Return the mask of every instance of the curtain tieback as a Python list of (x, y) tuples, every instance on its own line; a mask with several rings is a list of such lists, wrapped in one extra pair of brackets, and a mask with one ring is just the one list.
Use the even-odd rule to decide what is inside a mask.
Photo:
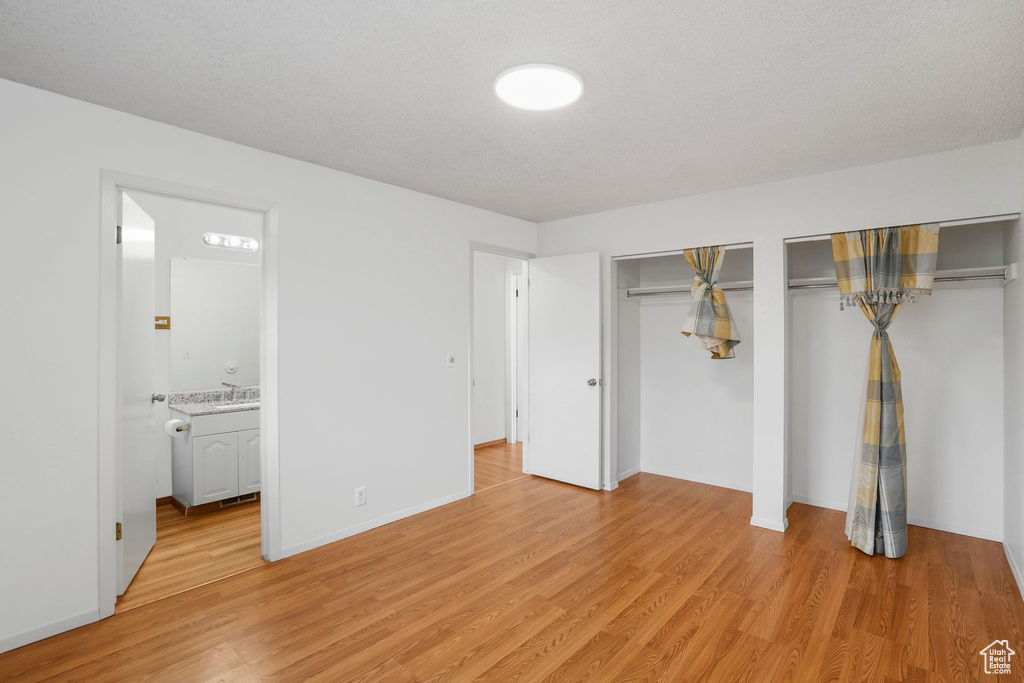
[(713, 285), (702, 278), (698, 277), (694, 279), (694, 280), (691, 286), (691, 293), (694, 300), (702, 299), (707, 290), (713, 288)]

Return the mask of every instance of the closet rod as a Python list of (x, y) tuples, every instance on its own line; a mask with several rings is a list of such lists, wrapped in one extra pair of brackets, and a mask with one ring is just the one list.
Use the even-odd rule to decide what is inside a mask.
[[(1006, 280), (1005, 269), (1002, 274), (987, 274), (956, 276), (941, 276), (933, 278), (935, 283), (992, 280)], [(636, 292), (626, 289), (627, 298), (676, 294), (690, 294), (690, 288), (675, 289), (646, 292)], [(789, 285), (789, 290), (838, 288), (838, 284), (834, 282), (826, 282), (824, 283), (816, 283)], [(722, 291), (729, 292), (754, 291), (754, 286), (723, 286)]]
[[(959, 282), (989, 280), (1006, 280), (1005, 269), (1003, 274), (988, 274), (957, 276), (939, 276), (934, 278), (934, 282), (938, 283), (949, 282)], [(790, 285), (788, 290), (809, 289), (817, 289), (838, 288), (838, 283), (834, 282), (818, 283)]]
[[(626, 294), (627, 298), (673, 294), (691, 294), (691, 288), (685, 288), (644, 292), (635, 292), (627, 289)], [(732, 292), (753, 291), (754, 286), (724, 286), (720, 288), (725, 292)]]

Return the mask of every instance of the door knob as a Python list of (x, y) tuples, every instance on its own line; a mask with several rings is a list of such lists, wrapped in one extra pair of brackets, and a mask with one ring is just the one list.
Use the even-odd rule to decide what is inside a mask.
[(597, 385), (598, 381), (597, 379), (592, 378), (588, 380), (587, 384), (592, 387)]
[(163, 394), (159, 394), (153, 393), (151, 396), (151, 403), (160, 402), (164, 402), (167, 397)]

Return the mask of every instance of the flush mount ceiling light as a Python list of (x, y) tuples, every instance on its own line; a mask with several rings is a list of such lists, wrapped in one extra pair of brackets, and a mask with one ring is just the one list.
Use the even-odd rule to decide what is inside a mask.
[(252, 252), (258, 251), (259, 246), (258, 241), (251, 238), (239, 236), (207, 232), (202, 235), (202, 241), (206, 246)]
[(505, 103), (518, 108), (537, 111), (557, 109), (573, 103), (581, 96), (583, 89), (582, 79), (575, 73), (562, 67), (544, 64), (526, 64), (506, 70), (496, 78), (494, 87), (496, 95)]

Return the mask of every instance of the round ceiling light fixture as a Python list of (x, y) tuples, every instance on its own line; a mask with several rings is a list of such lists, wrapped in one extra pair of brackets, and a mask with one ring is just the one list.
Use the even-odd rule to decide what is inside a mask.
[(553, 110), (572, 104), (581, 96), (583, 89), (582, 81), (579, 75), (562, 67), (546, 64), (525, 64), (504, 71), (497, 77), (494, 87), (496, 95), (504, 102), (517, 108), (536, 111)]

